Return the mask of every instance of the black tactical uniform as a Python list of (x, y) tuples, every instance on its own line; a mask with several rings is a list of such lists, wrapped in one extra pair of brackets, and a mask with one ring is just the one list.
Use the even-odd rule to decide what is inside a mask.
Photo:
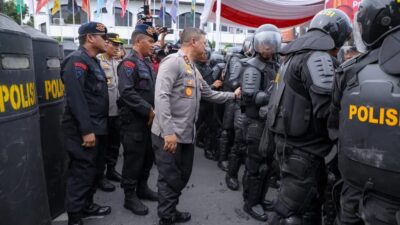
[[(64, 147), (70, 157), (69, 170), (67, 180), (66, 197), (65, 202), (67, 211), (69, 215), (69, 224), (82, 224), (80, 220), (82, 216), (91, 215), (105, 215), (111, 213), (111, 207), (106, 206), (102, 207), (92, 202), (96, 189), (96, 185), (102, 177), (102, 173), (104, 169), (104, 156), (106, 144), (108, 109), (109, 105), (107, 84), (105, 74), (96, 57), (91, 57), (81, 45), (78, 49), (65, 58), (61, 66), (61, 77), (64, 83), (66, 92), (66, 103), (64, 113), (62, 119), (62, 128), (64, 136), (63, 141)], [(78, 33), (83, 36), (92, 33), (102, 33), (106, 36), (107, 30), (101, 23), (90, 22), (81, 26)], [(91, 148), (81, 146), (83, 142), (82, 136), (86, 135), (94, 132), (96, 141), (95, 146)]]
[[(209, 114), (213, 109), (213, 103), (203, 100), (200, 101), (200, 106), (198, 118), (196, 122), (196, 127), (199, 131), (197, 134), (197, 139), (204, 144), (203, 149), (204, 147), (204, 154), (206, 158), (211, 160), (215, 160), (215, 147), (212, 142), (212, 137), (216, 135), (212, 128), (213, 124), (212, 118)], [(211, 88), (214, 81), (212, 75), (213, 71), (210, 65), (209, 61), (211, 54), (211, 49), (207, 48), (206, 47), (207, 61), (200, 62), (196, 62), (195, 65), (206, 82)], [(213, 134), (209, 134), (208, 132), (213, 132)]]
[[(222, 122), (222, 130), (219, 143), (220, 144), (219, 148), (220, 152), (218, 166), (223, 170), (228, 172), (228, 157), (231, 151), (233, 145), (234, 139), (234, 121), (235, 105), (235, 101), (230, 101), (224, 104), (224, 112)], [(223, 78), (222, 77), (223, 83), (223, 91), (229, 91), (231, 92), (235, 90), (230, 85), (230, 75), (232, 74), (234, 66), (239, 60), (245, 57), (241, 51), (235, 51), (230, 53), (230, 54), (227, 58), (225, 69), (225, 74)]]
[(379, 1), (365, 0), (361, 3), (356, 19), (360, 27), (362, 42), (367, 46), (368, 52), (342, 65), (339, 69), (339, 76), (335, 79), (331, 111), (329, 122), (330, 127), (338, 130), (339, 166), (344, 182), (341, 195), (340, 223), (344, 225), (369, 224), (377, 225), (392, 224), (400, 224), (400, 167), (398, 162), (400, 158), (399, 151), (399, 109), (400, 98), (399, 77), (400, 73), (399, 66), (400, 33), (398, 29), (400, 22), (399, 14), (400, 4), (394, 0), (387, 0)]
[(268, 118), (268, 126), (275, 136), (276, 151), (281, 168), (281, 185), (277, 196), (274, 200), (274, 207), (275, 213), (271, 213), (268, 224), (272, 225), (283, 224), (300, 224), (321, 225), (321, 204), (326, 181), (326, 171), (324, 159), (331, 149), (333, 143), (329, 140), (326, 124), (329, 110), (328, 109), (331, 96), (332, 83), (334, 75), (334, 65), (332, 57), (327, 51), (340, 48), (350, 35), (351, 31), (350, 20), (342, 11), (334, 9), (320, 11), (312, 20), (309, 31), (304, 35), (286, 46), (281, 52), (286, 56), (285, 62), (282, 66), (269, 103)]
[[(266, 220), (267, 217), (262, 206), (262, 202), (266, 193), (267, 187), (266, 177), (267, 173), (266, 154), (259, 151), (259, 146), (260, 140), (265, 124), (265, 120), (261, 119), (259, 115), (259, 111), (261, 106), (267, 105), (269, 98), (269, 89), (274, 79), (279, 66), (273, 59), (273, 55), (279, 50), (281, 41), (281, 36), (278, 28), (272, 25), (267, 24), (260, 27), (256, 30), (254, 37), (254, 47), (256, 56), (242, 63), (236, 64), (241, 68), (235, 68), (234, 74), (231, 79), (240, 75), (240, 82), (242, 93), (241, 104), (241, 108), (246, 117), (243, 127), (245, 131), (245, 138), (247, 146), (247, 158), (245, 164), (245, 174), (243, 180), (243, 195), (245, 203), (244, 210), (257, 220)], [(265, 47), (270, 50), (269, 58), (263, 58)]]
[[(120, 97), (118, 101), (121, 124), (121, 138), (124, 149), (124, 163), (122, 171), (122, 179), (121, 186), (124, 190), (125, 194), (125, 207), (140, 215), (148, 213), (148, 208), (138, 202), (137, 197), (146, 199), (148, 193), (152, 192), (147, 185), (150, 170), (154, 161), (154, 152), (152, 151), (150, 127), (152, 126), (148, 124), (150, 111), (154, 109), (154, 100), (155, 74), (152, 66), (150, 62), (147, 58), (141, 58), (133, 49), (131, 55), (123, 60), (120, 64), (118, 68), (119, 83), (118, 88), (120, 93)], [(156, 198), (151, 200), (157, 200)]]
[[(229, 154), (228, 163), (228, 170), (225, 178), (226, 182), (228, 188), (232, 190), (238, 190), (239, 188), (238, 174), (241, 164), (245, 161), (246, 153), (245, 132), (243, 128), (243, 124), (246, 118), (246, 116), (241, 112), (240, 107), (240, 101), (232, 101), (231, 106), (228, 102), (225, 107), (223, 126), (227, 131), (225, 136), (223, 132), (221, 137), (229, 136), (229, 127), (232, 126), (234, 131), (234, 138), (233, 145)], [(231, 61), (228, 65), (226, 73), (224, 80), (224, 88), (229, 89), (231, 92), (239, 86), (238, 77), (233, 77), (235, 68), (240, 68), (240, 60), (243, 63), (250, 58), (242, 58), (242, 59)], [(252, 35), (245, 38), (243, 45), (242, 51), (244, 56), (248, 57), (251, 56), (247, 53), (251, 52), (253, 37)], [(221, 139), (221, 143), (226, 143), (225, 139)], [(238, 72), (236, 75), (237, 76), (241, 75)]]

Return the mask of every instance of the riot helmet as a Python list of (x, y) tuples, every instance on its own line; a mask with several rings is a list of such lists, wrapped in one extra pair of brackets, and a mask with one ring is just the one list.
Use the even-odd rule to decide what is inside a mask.
[(367, 47), (372, 48), (376, 46), (390, 33), (394, 31), (399, 29), (400, 21), (400, 5), (399, 1), (395, 0), (363, 0), (360, 5), (359, 10), (355, 16), (355, 24), (363, 42)]
[(247, 36), (244, 40), (242, 47), (243, 54), (247, 57), (251, 57), (253, 54), (253, 47), (252, 49), (253, 42), (253, 38), (254, 36), (252, 35), (248, 35), (250, 36)]
[(224, 62), (224, 57), (223, 55), (216, 52), (213, 52), (210, 57), (210, 66), (213, 67), (219, 63), (224, 63), (225, 61)]
[(315, 15), (310, 24), (309, 30), (314, 30), (316, 29), (325, 32), (331, 36), (335, 43), (335, 47), (338, 48), (342, 47), (344, 44), (350, 37), (352, 30), (351, 22), (348, 16), (342, 11), (338, 9), (331, 8), (320, 11), (317, 15)]
[(253, 47), (255, 52), (259, 54), (263, 55), (267, 52), (272, 55), (273, 55), (279, 52), (281, 45), (282, 40), (280, 30), (275, 26), (271, 24), (264, 24), (257, 28), (254, 34), (253, 43)]

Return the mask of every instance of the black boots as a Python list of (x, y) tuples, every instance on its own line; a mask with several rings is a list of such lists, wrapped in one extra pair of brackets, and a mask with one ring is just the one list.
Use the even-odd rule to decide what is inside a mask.
[(102, 178), (102, 179), (98, 181), (98, 188), (103, 191), (106, 192), (111, 192), (115, 191), (115, 185), (113, 185), (110, 181), (105, 178)]
[(68, 225), (83, 225), (82, 218), (82, 217), (81, 213), (68, 213)]
[[(237, 154), (231, 154), (229, 158), (228, 169), (225, 180), (226, 182), (227, 187), (231, 190), (235, 191), (239, 189), (238, 173), (241, 165), (241, 158), (240, 160)], [(232, 151), (236, 151), (235, 146), (232, 149)]]
[(136, 187), (136, 192), (137, 196), (141, 199), (152, 201), (158, 201), (158, 193), (150, 189), (146, 183), (144, 184), (139, 184), (137, 188)]
[(159, 225), (174, 225), (176, 223), (183, 223), (187, 222), (191, 220), (191, 214), (188, 212), (181, 212), (177, 211), (175, 215), (171, 218), (165, 219), (167, 218), (161, 218), (159, 221)]
[(125, 190), (125, 196), (124, 207), (129, 210), (133, 213), (137, 215), (147, 215), (149, 211), (147, 206), (143, 204), (139, 198), (138, 197), (135, 190), (134, 189), (132, 190)]
[(107, 167), (106, 178), (111, 181), (120, 182), (122, 178), (121, 174), (116, 171), (114, 166), (107, 165)]
[(238, 178), (230, 177), (228, 173), (227, 172), (225, 179), (227, 187), (231, 190), (236, 191), (239, 189), (239, 183)]
[(110, 206), (101, 206), (95, 203), (90, 203), (90, 204), (86, 206), (83, 210), (83, 217), (98, 216), (102, 216), (110, 214), (112, 209), (111, 208)]
[(219, 161), (218, 164), (217, 164), (220, 169), (226, 172), (228, 171), (228, 161)]
[(267, 221), (268, 217), (264, 210), (264, 208), (260, 205), (262, 204), (257, 204), (253, 206), (249, 206), (248, 204), (245, 204), (243, 208), (245, 212), (246, 212), (252, 217), (257, 220), (262, 221)]
[(222, 170), (226, 172), (228, 171), (228, 156), (230, 152), (231, 146), (231, 142), (233, 135), (233, 131), (231, 130), (223, 130), (223, 131), (219, 140), (219, 150), (218, 163), (218, 167)]

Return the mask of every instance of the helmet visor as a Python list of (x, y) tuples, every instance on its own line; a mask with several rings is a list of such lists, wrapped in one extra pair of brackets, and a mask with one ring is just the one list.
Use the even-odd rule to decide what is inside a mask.
[(360, 12), (355, 13), (353, 25), (353, 33), (354, 43), (358, 51), (359, 52), (364, 53), (367, 51), (367, 47), (362, 38), (362, 25), (361, 23), (357, 21), (358, 14)]
[(265, 52), (267, 51), (273, 54), (277, 53), (280, 49), (281, 43), (281, 37), (280, 33), (271, 31), (265, 31), (255, 34), (254, 39), (254, 50), (259, 53)]

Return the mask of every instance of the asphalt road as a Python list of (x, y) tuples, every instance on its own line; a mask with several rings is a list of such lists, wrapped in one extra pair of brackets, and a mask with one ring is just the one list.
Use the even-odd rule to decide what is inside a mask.
[[(242, 187), (237, 191), (232, 191), (227, 188), (225, 184), (225, 173), (217, 167), (217, 163), (204, 158), (202, 149), (196, 148), (193, 172), (187, 186), (183, 191), (177, 210), (188, 211), (193, 215), (191, 220), (184, 225), (237, 225), (241, 224), (252, 225), (257, 225), (266, 224), (255, 220), (248, 216), (243, 210)], [(84, 220), (84, 225), (152, 225), (157, 224), (158, 220), (157, 213), (157, 202), (143, 201), (149, 207), (150, 213), (145, 216), (138, 216), (133, 214), (128, 210), (123, 207), (124, 196), (123, 191), (116, 182), (114, 183), (117, 187), (116, 191), (109, 193), (98, 191), (95, 196), (95, 201), (100, 204), (108, 205), (112, 206), (112, 212), (109, 216), (94, 218), (89, 218)], [(153, 166), (149, 182), (149, 186), (156, 190), (157, 168)], [(67, 214), (63, 214), (53, 221), (53, 225), (67, 225)], [(269, 198), (276, 193), (274, 189), (270, 189), (267, 198)], [(118, 170), (120, 171), (122, 158), (119, 158)], [(241, 173), (244, 171), (242, 167)]]

